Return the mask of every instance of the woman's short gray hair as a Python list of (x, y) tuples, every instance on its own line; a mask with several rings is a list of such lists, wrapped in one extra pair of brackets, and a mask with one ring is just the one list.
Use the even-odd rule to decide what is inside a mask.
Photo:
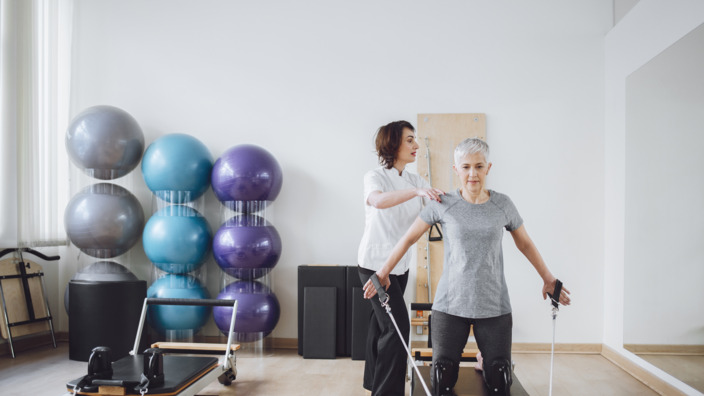
[(486, 162), (489, 162), (489, 148), (488, 144), (484, 141), (478, 138), (467, 138), (458, 144), (454, 151), (454, 159), (455, 165), (459, 165), (459, 163), (466, 155), (471, 154), (479, 153), (483, 154)]

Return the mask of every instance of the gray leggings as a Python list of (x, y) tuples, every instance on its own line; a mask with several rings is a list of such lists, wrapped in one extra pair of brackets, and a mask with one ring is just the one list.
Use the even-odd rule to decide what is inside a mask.
[[(431, 338), (433, 349), (433, 365), (439, 359), (445, 359), (455, 362), (455, 367), (459, 367), (461, 354), (467, 342), (471, 326), (474, 326), (474, 336), (483, 358), (485, 373), (493, 361), (500, 359), (511, 361), (512, 323), (512, 313), (507, 314), (496, 317), (480, 319), (466, 318), (432, 310), (431, 321)], [(431, 370), (431, 383), (435, 383), (434, 370)]]

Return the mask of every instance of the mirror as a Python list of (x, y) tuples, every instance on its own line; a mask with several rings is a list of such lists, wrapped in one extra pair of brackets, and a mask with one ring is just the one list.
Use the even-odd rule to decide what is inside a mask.
[(704, 52), (704, 24), (700, 26), (634, 72), (626, 80), (626, 131), (624, 315), (624, 348), (704, 393)]

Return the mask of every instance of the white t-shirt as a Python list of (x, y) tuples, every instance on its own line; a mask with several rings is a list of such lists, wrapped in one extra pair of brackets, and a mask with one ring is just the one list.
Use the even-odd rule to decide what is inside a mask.
[[(400, 176), (395, 168), (387, 169), (380, 167), (366, 173), (364, 177), (365, 227), (358, 253), (358, 262), (361, 267), (376, 271), (380, 269), (388, 258), (395, 245), (407, 231), (415, 220), (423, 207), (423, 200), (418, 196), (396, 206), (384, 209), (378, 209), (368, 204), (367, 199), (373, 191), (385, 192), (415, 188), (430, 188), (429, 183), (418, 175), (404, 170)], [(408, 250), (390, 274), (401, 275), (408, 270), (411, 255)]]

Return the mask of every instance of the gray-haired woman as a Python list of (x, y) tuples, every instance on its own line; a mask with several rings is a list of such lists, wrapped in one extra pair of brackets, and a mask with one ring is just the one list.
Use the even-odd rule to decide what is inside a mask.
[[(440, 395), (450, 394), (457, 380), (460, 358), (472, 325), (477, 345), (483, 356), (482, 368), (485, 380), (492, 390), (503, 392), (511, 383), (512, 312), (504, 273), (502, 245), (503, 229), (510, 232), (517, 247), (533, 265), (543, 281), (542, 293), (544, 298), (555, 289), (556, 281), (524, 227), (522, 218), (508, 196), (485, 188), (485, 182), (491, 168), (488, 145), (480, 139), (470, 138), (461, 142), (455, 149), (453, 167), (462, 187), (444, 196), (441, 202), (429, 202), (396, 246), (382, 268), (376, 273), (383, 286), (389, 285), (388, 275), (408, 249), (435, 223), (442, 224), (445, 250), (444, 267), (433, 304), (432, 319), (433, 369), (431, 373), (431, 382)], [(569, 291), (563, 287), (558, 301), (566, 306), (570, 303)], [(370, 281), (364, 287), (366, 298), (373, 296), (376, 292)]]

